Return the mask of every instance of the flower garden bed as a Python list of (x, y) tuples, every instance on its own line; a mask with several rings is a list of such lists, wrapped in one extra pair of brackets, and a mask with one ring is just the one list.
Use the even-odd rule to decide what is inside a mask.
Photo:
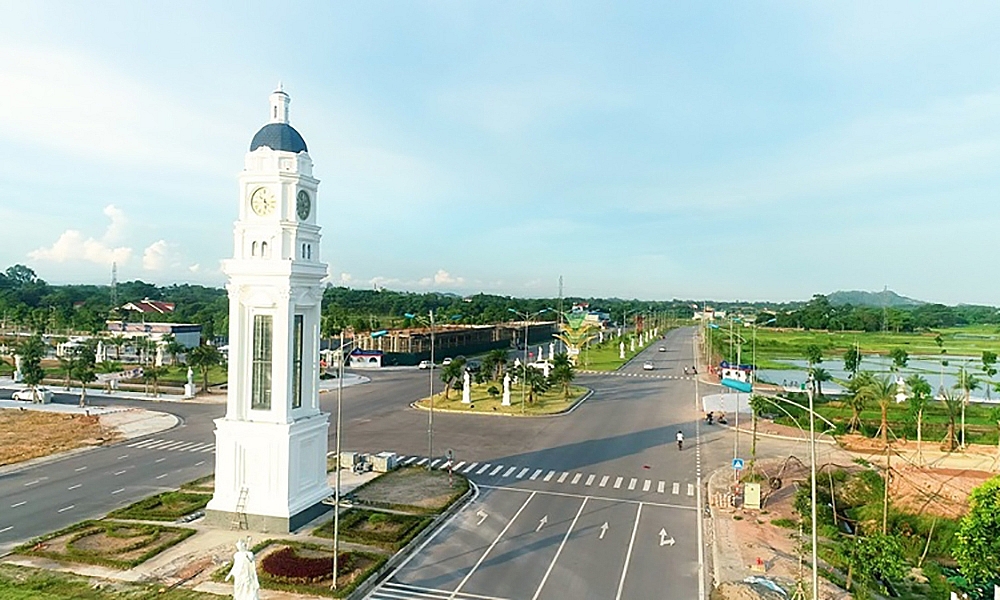
[[(369, 545), (390, 550), (397, 550), (402, 547), (433, 521), (432, 517), (391, 513), (352, 508), (344, 512), (340, 517), (340, 538), (346, 541)], [(333, 520), (331, 519), (312, 532), (315, 537), (333, 538)]]
[(109, 513), (108, 518), (122, 519), (166, 521), (173, 521), (204, 508), (211, 499), (209, 494), (175, 491), (170, 491), (146, 498), (121, 509)]
[(192, 529), (176, 528), (157, 525), (126, 523), (111, 521), (85, 521), (70, 527), (33, 540), (15, 549), (16, 554), (49, 558), (55, 560), (98, 565), (122, 569), (129, 569), (147, 560), (182, 541), (196, 532)]
[[(337, 590), (331, 590), (333, 563), (333, 549), (313, 544), (283, 540), (265, 540), (252, 548), (257, 566), (258, 578), (262, 588), (337, 598), (347, 596), (362, 582), (389, 558), (381, 554), (362, 552), (340, 552), (338, 559), (338, 569)], [(232, 566), (230, 562), (211, 576), (215, 581), (223, 581)]]

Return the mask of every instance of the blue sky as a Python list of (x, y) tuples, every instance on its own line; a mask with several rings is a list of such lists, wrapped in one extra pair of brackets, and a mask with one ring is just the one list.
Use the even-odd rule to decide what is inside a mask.
[(885, 2), (634, 3), (442, 2), (337, 2), (5, 3), (0, 9), (0, 218), (5, 225), (0, 264), (27, 263), (49, 282), (106, 282), (115, 260), (122, 280), (223, 284), (218, 262), (230, 255), (237, 199), (236, 178), (252, 135), (266, 121), (267, 97), (280, 79), (292, 98), (291, 120), (307, 141), (321, 185), (317, 204), (332, 281), (362, 287), (553, 296), (562, 274), (567, 294), (651, 298), (798, 299), (839, 289), (882, 289), (933, 301), (1000, 304), (1000, 286), (993, 275), (1000, 208), (1000, 4)]

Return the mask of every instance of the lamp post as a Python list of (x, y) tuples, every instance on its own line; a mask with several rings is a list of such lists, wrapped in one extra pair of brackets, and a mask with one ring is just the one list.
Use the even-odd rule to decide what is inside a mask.
[[(335, 481), (333, 552), (333, 569), (331, 589), (337, 589), (337, 580), (339, 545), (339, 513), (341, 493), (341, 466), (340, 462), (342, 443), (342, 402), (343, 380), (345, 365), (345, 343), (343, 329), (341, 329), (339, 350), (340, 354), (338, 368), (337, 410), (336, 421), (336, 449), (337, 465)], [(357, 343), (352, 340), (351, 345)]]
[(518, 311), (512, 308), (508, 308), (508, 311), (520, 317), (524, 320), (524, 352), (523, 354), (524, 358), (522, 366), (523, 371), (521, 374), (522, 389), (521, 400), (521, 414), (525, 414), (525, 399), (527, 372), (528, 345), (528, 328), (530, 319), (535, 317), (550, 310), (549, 308), (542, 309), (534, 313), (527, 313)]
[(429, 380), (429, 400), (428, 423), (428, 470), (431, 470), (431, 464), (433, 461), (433, 420), (434, 398), (434, 364), (435, 366), (434, 351), (435, 340), (434, 333), (434, 309), (428, 311), (428, 320), (412, 313), (405, 313), (404, 316), (410, 319), (428, 323), (430, 330), (430, 357)]
[(816, 462), (815, 419), (813, 383), (813, 376), (810, 372), (807, 382), (807, 392), (809, 404), (810, 449), (811, 495), (811, 506), (812, 576), (812, 600), (818, 600), (817, 524), (817, 485)]

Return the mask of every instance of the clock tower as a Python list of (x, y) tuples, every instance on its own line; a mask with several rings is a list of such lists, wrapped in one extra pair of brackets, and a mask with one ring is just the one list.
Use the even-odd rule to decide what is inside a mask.
[(228, 394), (226, 417), (216, 420), (215, 494), (206, 509), (206, 522), (219, 526), (238, 524), (257, 531), (282, 532), (292, 531), (329, 509), (320, 502), (332, 494), (326, 479), (326, 461), (329, 414), (320, 412), (318, 399), (320, 314), (326, 265), (320, 262), (320, 229), (316, 222), (318, 180), (312, 176), (313, 164), (302, 136), (288, 123), (289, 96), (280, 87), (270, 95), (269, 122), (254, 135), (239, 180), (239, 217), (235, 224), (233, 258), (224, 262), (229, 300)]

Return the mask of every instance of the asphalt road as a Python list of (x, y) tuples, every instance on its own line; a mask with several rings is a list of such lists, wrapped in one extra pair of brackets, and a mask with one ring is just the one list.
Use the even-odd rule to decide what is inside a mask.
[[(579, 377), (595, 394), (570, 415), (540, 419), (519, 419), (438, 415), (435, 420), (438, 439), (457, 450), (454, 468), (474, 481), (481, 490), (478, 497), (369, 597), (374, 599), (439, 598), (534, 600), (542, 598), (693, 599), (703, 594), (703, 554), (700, 547), (700, 472), (695, 382), (683, 374), (683, 367), (693, 364), (691, 330), (672, 331), (664, 342), (654, 342), (624, 369), (616, 374)], [(688, 444), (679, 452), (674, 441), (677, 430), (683, 431)], [(403, 461), (419, 465), (422, 453), (416, 449)], [(640, 369), (644, 360), (654, 361), (653, 372)]]
[[(568, 416), (526, 419), (434, 413), (434, 457), (453, 449), (456, 467), (479, 485), (481, 495), (401, 570), (373, 598), (445, 597), (532, 598), (699, 598), (702, 573), (698, 540), (699, 456), (695, 384), (682, 370), (693, 362), (692, 330), (671, 331), (665, 341), (654, 342), (620, 372), (607, 375), (580, 375), (577, 382), (594, 390), (593, 396)], [(183, 421), (174, 429), (0, 475), (0, 553), (27, 539), (112, 510), (213, 471), (213, 420), (225, 413), (222, 405), (161, 403), (127, 400), (94, 400), (92, 404), (133, 405), (171, 412)], [(404, 369), (365, 373), (373, 382), (343, 389), (344, 450), (374, 451), (392, 450), (415, 462), (427, 456), (428, 413), (408, 406), (428, 392), (428, 371)], [(321, 395), (322, 409), (336, 415), (336, 391)], [(683, 452), (677, 450), (673, 438), (680, 429), (688, 441)], [(76, 403), (76, 396), (57, 395), (56, 401)], [(642, 361), (653, 360), (656, 370), (642, 371)], [(331, 425), (330, 448), (334, 448), (335, 430)]]

